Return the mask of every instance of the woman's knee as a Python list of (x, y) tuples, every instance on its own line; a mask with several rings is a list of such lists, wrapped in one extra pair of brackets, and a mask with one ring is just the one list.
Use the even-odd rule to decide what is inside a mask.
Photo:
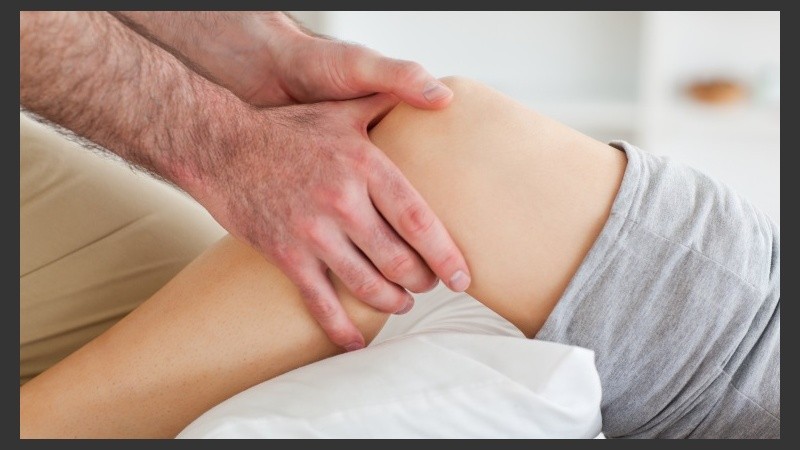
[[(423, 144), (428, 143), (425, 147), (432, 147), (430, 141), (440, 139), (457, 140), (466, 133), (476, 133), (475, 127), (481, 119), (487, 119), (487, 110), (496, 109), (503, 103), (511, 101), (500, 93), (477, 81), (459, 76), (449, 76), (441, 79), (454, 93), (452, 102), (445, 108), (437, 110), (425, 110), (416, 108), (404, 103), (399, 104), (371, 131), (371, 139), (393, 159), (401, 158), (408, 152), (412, 152)], [(440, 151), (446, 151), (452, 146), (447, 146)]]
[(442, 79), (455, 93), (450, 105), (440, 110), (420, 110), (401, 103), (370, 132), (373, 142), (389, 156), (428, 203), (445, 225), (467, 260), (473, 278), (469, 293), (494, 309), (530, 335), (535, 334), (594, 241), (607, 217), (625, 168), (625, 157), (621, 152), (541, 115), (501, 93), (476, 81), (460, 77)]

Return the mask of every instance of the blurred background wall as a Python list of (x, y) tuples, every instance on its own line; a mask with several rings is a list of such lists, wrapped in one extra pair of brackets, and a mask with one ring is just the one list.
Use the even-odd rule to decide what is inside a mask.
[(312, 30), (334, 37), (363, 44), (393, 57), (418, 61), (436, 76), (456, 74), (480, 80), (534, 108), (600, 140), (625, 139), (648, 151), (671, 156), (711, 174), (731, 185), (780, 223), (780, 12), (308, 12), (292, 11), (293, 15)]

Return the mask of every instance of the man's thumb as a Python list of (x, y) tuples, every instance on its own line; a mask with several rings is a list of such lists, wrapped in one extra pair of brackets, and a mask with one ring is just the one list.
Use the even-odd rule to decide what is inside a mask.
[(367, 91), (391, 93), (403, 101), (415, 107), (429, 109), (445, 107), (452, 100), (453, 93), (447, 86), (427, 72), (420, 64), (410, 61), (391, 59), (370, 51), (366, 51), (360, 63), (356, 65), (361, 73), (357, 77), (360, 90)]

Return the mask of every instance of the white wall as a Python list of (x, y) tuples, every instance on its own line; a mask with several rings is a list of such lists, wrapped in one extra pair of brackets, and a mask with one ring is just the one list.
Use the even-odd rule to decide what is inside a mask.
[[(303, 12), (295, 14), (312, 29), (338, 38), (358, 42), (394, 57), (418, 61), (437, 76), (457, 74), (481, 80), (530, 106), (600, 140), (626, 139), (651, 152), (670, 155), (725, 181), (766, 211), (775, 220), (780, 222), (780, 106), (779, 102), (780, 12), (334, 12)], [(749, 99), (734, 106), (710, 107), (689, 101), (681, 90), (688, 80), (721, 75), (741, 80), (752, 91)], [(778, 82), (765, 91), (763, 81), (777, 77)]]
[(625, 98), (633, 99), (636, 94), (637, 40), (637, 13), (580, 12), (567, 14), (555, 12), (334, 12), (325, 20), (326, 31), (334, 36), (362, 43), (394, 57), (417, 60), (438, 76), (457, 74), (475, 78), (520, 98), (543, 101), (570, 99)]
[[(780, 223), (780, 118), (779, 85), (777, 93), (765, 83), (768, 77), (779, 77), (780, 63), (780, 12), (662, 12), (646, 14), (644, 24), (641, 90), (642, 121), (639, 130), (639, 145), (655, 153), (667, 154), (725, 181), (756, 204), (775, 220)], [(738, 104), (717, 106), (699, 104), (688, 99), (684, 91), (686, 81), (717, 76), (739, 80), (749, 91), (747, 98)]]

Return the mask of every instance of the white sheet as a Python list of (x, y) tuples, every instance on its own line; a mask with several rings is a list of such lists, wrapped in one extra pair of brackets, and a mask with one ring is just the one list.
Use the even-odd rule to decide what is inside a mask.
[(340, 438), (393, 437), (400, 438), (439, 437), (566, 437), (593, 438), (600, 432), (600, 386), (591, 350), (525, 339), (516, 328), (465, 294), (455, 294), (440, 285), (434, 292), (418, 296), (414, 310), (405, 316), (393, 316), (369, 348), (312, 364), (253, 387), (213, 408), (187, 427), (178, 437), (185, 438), (325, 437)]

